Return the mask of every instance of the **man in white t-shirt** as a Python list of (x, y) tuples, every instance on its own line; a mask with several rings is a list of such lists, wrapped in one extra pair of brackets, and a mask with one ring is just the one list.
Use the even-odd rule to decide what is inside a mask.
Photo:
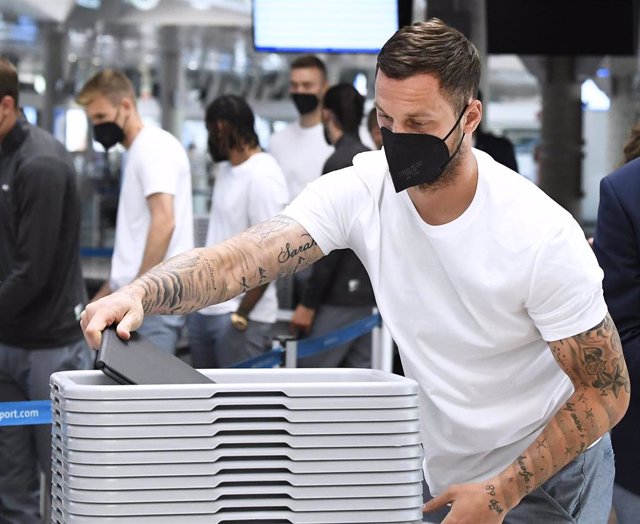
[(600, 523), (608, 520), (613, 484), (613, 459), (608, 431), (623, 415), (629, 403), (629, 378), (617, 333), (602, 296), (602, 273), (580, 227), (570, 215), (535, 186), (471, 145), (472, 135), (482, 118), (482, 105), (477, 99), (481, 63), (476, 48), (458, 31), (435, 19), (400, 28), (383, 47), (378, 57), (375, 101), (384, 144), (383, 150), (356, 155), (352, 167), (324, 175), (310, 185), (281, 215), (254, 227), (219, 246), (188, 253), (140, 278), (124, 292), (88, 306), (80, 321), (90, 346), (96, 347), (106, 326), (116, 322), (119, 335), (126, 338), (143, 315), (195, 309), (241, 292), (237, 277), (246, 275), (248, 285), (257, 285), (256, 271), (270, 279), (308, 265), (335, 249), (352, 248), (368, 271), (382, 317), (398, 345), (406, 374), (419, 382), (421, 423), (425, 456), (425, 478), (435, 498), (425, 505), (425, 512), (451, 505), (445, 522), (502, 523)]
[(321, 102), (328, 87), (326, 65), (315, 55), (304, 55), (293, 61), (290, 67), (290, 94), (300, 117), (283, 129), (273, 134), (270, 139), (269, 150), (280, 165), (286, 177), (290, 199), (295, 198), (307, 184), (320, 176), (325, 162), (335, 149), (325, 139), (321, 120), (322, 112)]
[[(212, 246), (224, 241), (254, 225), (281, 213), (288, 201), (288, 193), (284, 175), (274, 158), (261, 150), (254, 126), (254, 114), (247, 102), (236, 95), (221, 95), (207, 107), (205, 119), (208, 132), (209, 153), (218, 167), (213, 188), (207, 235), (205, 245)], [(236, 363), (258, 355), (270, 348), (272, 328), (276, 321), (278, 305), (275, 284), (268, 284), (264, 284), (230, 300), (204, 308), (188, 317), (189, 344), (193, 367), (210, 368), (228, 367)]]
[[(279, 132), (274, 133), (270, 139), (269, 150), (281, 167), (287, 180), (290, 200), (294, 199), (308, 184), (322, 174), (325, 162), (334, 151), (333, 147), (325, 136), (322, 121), (322, 101), (329, 86), (325, 63), (314, 55), (303, 55), (294, 60), (290, 67), (290, 95), (300, 117)], [(303, 293), (310, 273), (306, 271), (296, 273), (293, 277), (293, 307), (297, 304)]]
[[(190, 164), (185, 150), (175, 137), (163, 129), (144, 125), (137, 109), (135, 93), (132, 84), (124, 74), (117, 70), (105, 69), (88, 80), (76, 97), (77, 102), (82, 105), (93, 127), (93, 136), (107, 151), (117, 143), (121, 143), (127, 150), (122, 175), (110, 276), (91, 300), (96, 300), (126, 285), (165, 259), (193, 248), (193, 219)], [(164, 315), (145, 320), (139, 332), (165, 351), (174, 353), (184, 320), (181, 316)]]

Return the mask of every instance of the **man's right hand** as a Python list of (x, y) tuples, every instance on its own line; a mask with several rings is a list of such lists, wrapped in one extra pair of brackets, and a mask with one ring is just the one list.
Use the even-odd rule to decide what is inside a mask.
[(129, 285), (107, 296), (89, 304), (81, 314), (80, 322), (86, 341), (91, 348), (96, 349), (100, 347), (102, 332), (110, 325), (117, 324), (116, 331), (119, 337), (125, 340), (129, 340), (131, 332), (141, 326), (144, 316), (144, 311), (142, 305), (143, 289), (136, 285)]
[(297, 336), (300, 335), (307, 335), (311, 330), (315, 316), (315, 309), (308, 308), (301, 304), (299, 304), (294, 311), (294, 312), (290, 321), (290, 333)]

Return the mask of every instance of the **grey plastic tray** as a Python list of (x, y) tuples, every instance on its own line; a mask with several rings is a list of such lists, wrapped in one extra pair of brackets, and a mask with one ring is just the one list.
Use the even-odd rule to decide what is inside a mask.
[[(409, 508), (420, 508), (422, 504), (422, 495), (406, 497), (330, 499), (320, 500), (298, 500), (287, 497), (272, 497), (264, 498), (250, 497), (207, 502), (193, 501), (181, 502), (109, 504), (94, 504), (69, 501), (63, 501), (62, 508), (73, 514), (92, 516), (121, 516), (125, 517), (141, 515), (184, 515), (206, 513), (217, 513), (221, 511), (238, 510), (246, 510), (250, 508), (256, 508), (260, 510), (286, 508), (293, 512), (313, 512), (360, 511), (367, 512), (377, 510), (382, 511), (403, 510)], [(54, 486), (52, 496), (61, 496)]]
[(61, 465), (54, 462), (53, 472), (65, 486), (76, 489), (115, 490), (160, 489), (178, 489), (211, 488), (228, 484), (250, 483), (287, 483), (293, 486), (320, 486), (383, 485), (417, 483), (421, 484), (423, 476), (422, 470), (398, 471), (388, 471), (374, 475), (367, 473), (345, 473), (297, 474), (286, 471), (253, 472), (250, 476), (242, 473), (221, 473), (214, 475), (199, 475), (144, 477), (102, 477), (73, 475), (64, 472)]
[(250, 486), (229, 486), (207, 489), (155, 490), (125, 490), (111, 491), (79, 490), (57, 486), (64, 500), (68, 501), (97, 504), (159, 503), (168, 501), (177, 502), (200, 501), (213, 501), (226, 497), (254, 497), (258, 499), (262, 496), (269, 495), (287, 496), (295, 500), (321, 499), (328, 505), (324, 507), (331, 507), (331, 499), (407, 497), (412, 496), (422, 496), (422, 487), (419, 483), (409, 484), (366, 486), (331, 486), (301, 487), (277, 485)]
[(180, 398), (144, 399), (140, 400), (123, 398), (114, 400), (80, 399), (66, 398), (54, 390), (53, 401), (55, 405), (66, 411), (92, 413), (163, 412), (208, 411), (221, 406), (233, 406), (251, 408), (258, 406), (277, 408), (283, 407), (292, 410), (325, 409), (337, 410), (348, 409), (366, 410), (371, 409), (386, 409), (409, 408), (418, 406), (418, 398), (417, 394), (407, 395), (383, 396), (333, 396), (328, 401), (326, 397), (289, 397), (282, 393), (252, 395), (248, 398), (246, 394), (238, 395), (216, 395), (211, 398)]
[(410, 379), (378, 370), (347, 368), (327, 368), (309, 369), (287, 368), (271, 369), (204, 369), (199, 371), (216, 382), (215, 384), (161, 385), (138, 385), (134, 386), (118, 385), (99, 371), (67, 371), (55, 373), (50, 378), (51, 386), (65, 398), (107, 400), (121, 399), (206, 398), (232, 393), (283, 393), (291, 397), (370, 396), (414, 395), (418, 393), (417, 383)]
[(221, 421), (214, 424), (193, 424), (118, 426), (97, 426), (68, 424), (61, 421), (59, 416), (53, 414), (52, 418), (54, 423), (60, 426), (62, 434), (75, 437), (94, 438), (105, 438), (196, 437), (221, 436), (230, 432), (258, 436), (267, 432), (277, 432), (293, 435), (362, 435), (415, 433), (419, 431), (419, 421), (365, 422), (347, 422), (291, 423), (284, 421), (267, 421), (251, 420), (246, 422), (228, 421)]
[[(390, 511), (336, 511), (297, 513), (285, 510), (261, 511), (234, 511), (221, 514), (180, 515), (179, 524), (219, 524), (232, 522), (236, 524), (256, 524), (260, 523), (271, 524), (350, 524), (354, 523), (383, 524), (422, 524), (422, 515), (420, 509), (409, 509)], [(54, 511), (53, 519), (56, 524), (176, 524), (176, 515), (164, 516), (160, 515), (148, 516), (120, 517), (83, 516), (70, 513), (65, 510)]]
[(94, 434), (89, 438), (68, 436), (62, 433), (62, 428), (53, 425), (53, 435), (60, 446), (68, 450), (89, 451), (142, 451), (175, 450), (204, 450), (215, 449), (221, 446), (237, 446), (244, 447), (262, 445), (280, 445), (295, 449), (318, 448), (400, 447), (421, 444), (421, 438), (419, 432), (395, 434), (355, 435), (290, 435), (282, 433), (262, 434), (226, 434), (221, 436), (181, 438), (177, 437), (164, 438), (158, 437), (124, 439), (120, 438), (97, 438)]
[(262, 421), (267, 420), (291, 424), (316, 423), (338, 424), (351, 423), (364, 423), (368, 425), (379, 422), (416, 421), (416, 427), (419, 416), (418, 408), (381, 409), (359, 410), (334, 410), (330, 409), (298, 410), (294, 411), (283, 408), (278, 409), (223, 409), (204, 412), (191, 411), (179, 412), (97, 413), (85, 413), (56, 410), (56, 414), (61, 422), (72, 425), (93, 426), (183, 425), (188, 424), (212, 424), (220, 422), (233, 422), (237, 420), (251, 422), (260, 425)]
[(74, 451), (55, 446), (64, 462), (80, 464), (102, 464), (109, 465), (167, 463), (192, 463), (215, 462), (221, 459), (246, 457), (250, 456), (256, 459), (263, 458), (270, 461), (273, 457), (282, 457), (293, 461), (308, 460), (320, 461), (325, 460), (376, 460), (399, 459), (422, 457), (422, 446), (364, 448), (320, 448), (294, 449), (272, 446), (223, 448), (205, 451), (190, 450), (174, 451), (127, 452)]
[[(213, 475), (224, 472), (244, 472), (248, 475), (265, 471), (281, 469), (297, 474), (312, 473), (333, 473), (366, 472), (381, 474), (387, 471), (402, 471), (419, 470), (423, 466), (421, 457), (403, 459), (371, 460), (313, 461), (293, 461), (285, 459), (267, 460), (225, 460), (213, 463), (169, 464), (101, 465), (76, 464), (62, 461), (62, 471), (71, 475), (90, 477), (138, 477), (196, 475)], [(55, 460), (61, 459), (54, 449)]]

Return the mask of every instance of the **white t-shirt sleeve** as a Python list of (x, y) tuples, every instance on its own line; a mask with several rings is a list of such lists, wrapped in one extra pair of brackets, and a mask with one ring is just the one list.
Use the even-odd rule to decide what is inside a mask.
[(349, 247), (348, 239), (351, 228), (363, 205), (367, 200), (363, 192), (364, 186), (355, 173), (354, 168), (350, 167), (320, 177), (308, 185), (284, 210), (283, 214), (293, 219), (305, 228), (321, 249), (325, 255), (335, 249), (343, 249)]
[(572, 219), (567, 219), (563, 227), (554, 228), (544, 239), (536, 255), (534, 262), (529, 295), (526, 304), (529, 313), (546, 342), (567, 338), (591, 329), (603, 320), (607, 312), (607, 308), (603, 295), (602, 285), (603, 273), (579, 225)]

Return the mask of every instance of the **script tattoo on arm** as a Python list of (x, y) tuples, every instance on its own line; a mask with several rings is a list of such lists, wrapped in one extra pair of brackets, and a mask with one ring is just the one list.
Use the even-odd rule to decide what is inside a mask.
[(551, 477), (615, 425), (622, 417), (627, 409), (630, 393), (630, 383), (619, 337), (611, 317), (607, 314), (603, 321), (592, 329), (578, 335), (549, 343), (553, 356), (574, 385), (575, 391), (549, 422), (531, 446), (497, 477), (504, 493), (507, 506), (512, 507), (523, 497)]
[(194, 249), (172, 258), (152, 269), (133, 283), (144, 289), (143, 307), (146, 314), (191, 313), (208, 305), (225, 301), (241, 293), (267, 283), (279, 277), (306, 268), (324, 255), (308, 232), (295, 221), (283, 215), (278, 215), (253, 227), (242, 233), (216, 246)]

